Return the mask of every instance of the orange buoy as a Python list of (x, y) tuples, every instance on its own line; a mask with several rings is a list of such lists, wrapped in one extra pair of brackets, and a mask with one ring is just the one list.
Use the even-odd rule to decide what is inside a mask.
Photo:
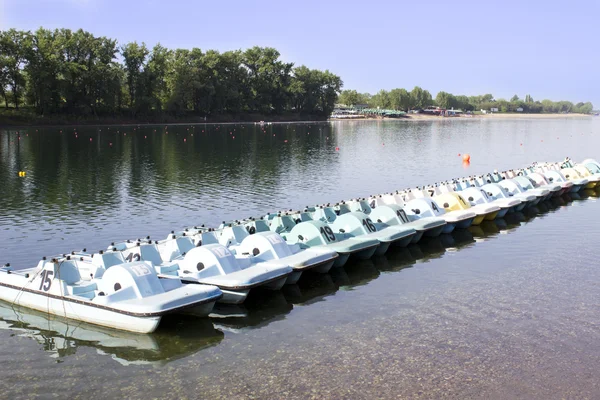
[(458, 153), (459, 158), (461, 155), (461, 153)]
[(470, 155), (468, 154), (464, 154), (463, 157), (463, 161), (468, 162), (470, 162)]
[(338, 151), (339, 151), (339, 147), (336, 147), (335, 150)]

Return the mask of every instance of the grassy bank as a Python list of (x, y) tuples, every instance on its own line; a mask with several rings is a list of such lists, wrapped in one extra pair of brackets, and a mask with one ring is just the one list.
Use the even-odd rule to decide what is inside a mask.
[(41, 116), (36, 114), (30, 109), (23, 109), (19, 110), (9, 109), (0, 109), (0, 127), (37, 126), (87, 125), (154, 124), (193, 123), (215, 123), (238, 122), (256, 122), (260, 121), (271, 122), (293, 122), (326, 120), (327, 118), (322, 116), (293, 113), (287, 113), (279, 115), (273, 115), (253, 114), (249, 113), (216, 115), (210, 116), (206, 118), (192, 115), (173, 116), (169, 115), (151, 116), (130, 116), (126, 115), (118, 116), (104, 116), (100, 117), (86, 116), (87, 117), (62, 115)]

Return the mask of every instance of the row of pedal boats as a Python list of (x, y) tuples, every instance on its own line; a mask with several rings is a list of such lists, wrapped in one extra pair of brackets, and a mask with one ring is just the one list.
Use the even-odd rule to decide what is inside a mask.
[(85, 322), (135, 332), (154, 332), (164, 314), (187, 313), (206, 317), (217, 303), (241, 304), (252, 289), (260, 287), (277, 291), (287, 284), (295, 284), (305, 271), (326, 273), (333, 267), (343, 266), (350, 257), (365, 259), (384, 254), (391, 246), (404, 246), (417, 242), (424, 236), (435, 236), (476, 225), (537, 204), (551, 197), (600, 185), (600, 163), (590, 158), (577, 165), (568, 158), (558, 163), (535, 163), (523, 169), (498, 172), (435, 183), (431, 185), (305, 208), (271, 213), (255, 218), (224, 222), (217, 228), (196, 226), (172, 232), (163, 240), (154, 240), (149, 237), (112, 243), (106, 249), (93, 253), (83, 250), (43, 258), (35, 268), (15, 269), (8, 264), (0, 268), (0, 299), (10, 303)]

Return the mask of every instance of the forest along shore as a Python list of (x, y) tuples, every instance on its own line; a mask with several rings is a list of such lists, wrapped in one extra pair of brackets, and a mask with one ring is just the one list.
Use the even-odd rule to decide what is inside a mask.
[(34, 32), (11, 29), (0, 32), (0, 105), (5, 105), (0, 112), (0, 125), (45, 125), (131, 123), (210, 122), (260, 120), (288, 120), (325, 119), (332, 113), (336, 99), (343, 85), (341, 78), (328, 70), (322, 71), (282, 60), (275, 48), (255, 46), (244, 50), (225, 51), (192, 49), (169, 49), (158, 44), (148, 49), (144, 43), (131, 42), (118, 46), (116, 40), (81, 30), (58, 29), (52, 30), (41, 28)]

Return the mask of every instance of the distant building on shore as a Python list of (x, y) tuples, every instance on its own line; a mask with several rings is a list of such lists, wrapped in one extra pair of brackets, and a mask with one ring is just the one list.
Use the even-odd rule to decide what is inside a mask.
[(459, 116), (464, 113), (463, 112), (463, 111), (459, 109), (455, 110), (453, 109), (449, 109), (451, 110), (443, 110), (445, 111), (441, 114), (444, 116), (449, 117), (454, 117)]
[(519, 107), (515, 110), (518, 112), (522, 112), (525, 110), (521, 107)]

